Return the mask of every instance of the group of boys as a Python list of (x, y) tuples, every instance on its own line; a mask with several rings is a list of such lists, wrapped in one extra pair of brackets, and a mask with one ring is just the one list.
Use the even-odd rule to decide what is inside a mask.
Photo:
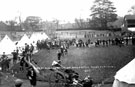
[(24, 67), (25, 64), (25, 67), (28, 67), (28, 64), (25, 62), (27, 61), (31, 62), (32, 60), (32, 56), (34, 49), (34, 47), (31, 43), (30, 47), (28, 44), (25, 44), (25, 47), (22, 51), (22, 55), (21, 53), (22, 58), (20, 60), (20, 70), (23, 71)]

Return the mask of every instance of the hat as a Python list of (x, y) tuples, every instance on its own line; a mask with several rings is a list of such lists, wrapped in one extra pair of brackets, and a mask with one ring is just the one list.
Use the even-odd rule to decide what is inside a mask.
[(55, 61), (53, 61), (52, 64), (52, 66), (57, 65), (59, 63)]
[(19, 85), (23, 83), (23, 80), (19, 79), (17, 79), (13, 82), (15, 82), (15, 85)]
[(90, 75), (86, 76), (84, 80), (88, 80), (91, 79)]

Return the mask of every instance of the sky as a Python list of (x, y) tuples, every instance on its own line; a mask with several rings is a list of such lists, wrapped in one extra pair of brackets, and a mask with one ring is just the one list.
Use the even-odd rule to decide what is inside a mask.
[[(83, 18), (85, 19), (91, 17), (89, 16), (91, 13), (90, 8), (92, 7), (93, 3), (94, 0), (0, 0), (0, 21), (13, 20), (17, 20), (19, 19), (17, 17), (21, 16), (21, 19), (24, 20), (25, 20), (27, 16), (37, 16), (41, 17), (44, 21), (46, 20), (51, 21), (57, 19), (64, 23), (65, 22), (73, 22), (75, 18)], [(130, 9), (132, 5), (135, 5), (135, 0), (109, 0), (112, 1), (117, 10), (117, 14), (120, 16), (122, 16), (126, 15), (128, 10)]]

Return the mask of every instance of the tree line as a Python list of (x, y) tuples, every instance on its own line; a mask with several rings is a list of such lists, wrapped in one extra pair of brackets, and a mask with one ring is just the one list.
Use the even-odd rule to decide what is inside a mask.
[[(28, 31), (35, 30), (42, 30), (53, 29), (57, 29), (74, 28), (92, 28), (109, 29), (120, 28), (123, 22), (123, 17), (118, 17), (118, 15), (116, 13), (116, 7), (112, 4), (114, 3), (108, 0), (95, 0), (93, 3), (93, 5), (90, 9), (91, 13), (90, 16), (91, 17), (86, 19), (76, 18), (74, 22), (75, 23), (71, 23), (61, 24), (59, 20), (57, 19), (56, 19), (52, 21), (43, 21), (42, 18), (41, 18), (37, 16), (29, 16), (23, 21), (22, 22), (20, 16), (19, 19), (19, 23), (18, 23), (14, 20), (10, 20), (5, 22), (1, 21), (0, 24), (0, 30), (30, 30)], [(135, 14), (135, 6), (132, 6), (130, 10), (127, 12), (134, 14)]]

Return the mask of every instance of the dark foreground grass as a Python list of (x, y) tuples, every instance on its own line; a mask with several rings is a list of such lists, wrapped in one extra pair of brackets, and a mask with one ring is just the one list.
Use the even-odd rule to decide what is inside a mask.
[[(62, 58), (62, 62), (63, 66), (74, 69), (75, 70), (79, 73), (81, 79), (84, 79), (85, 76), (90, 75), (93, 79), (94, 83), (102, 83), (104, 82), (106, 84), (108, 83), (108, 85), (105, 85), (102, 87), (111, 87), (110, 82), (112, 85), (113, 79), (114, 74), (115, 76), (116, 71), (117, 71), (129, 62), (135, 57), (135, 46), (127, 46), (121, 47), (115, 46), (111, 46), (109, 47), (102, 47), (80, 48), (70, 47), (68, 55), (67, 55)], [(55, 60), (57, 60), (57, 57), (56, 50), (51, 50), (49, 51), (45, 50), (41, 50), (33, 56), (34, 60), (37, 61), (38, 65), (38, 66), (43, 67), (50, 67), (52, 62)], [(50, 72), (49, 70), (46, 70), (45, 78), (46, 80), (44, 81), (48, 81), (48, 79)], [(25, 74), (19, 73), (20, 74), (16, 75), (17, 77), (24, 78), (25, 76)], [(25, 85), (27, 85), (28, 82), (26, 81)], [(43, 83), (39, 83), (39, 85), (42, 84)], [(17, 66), (13, 67), (16, 68)]]

